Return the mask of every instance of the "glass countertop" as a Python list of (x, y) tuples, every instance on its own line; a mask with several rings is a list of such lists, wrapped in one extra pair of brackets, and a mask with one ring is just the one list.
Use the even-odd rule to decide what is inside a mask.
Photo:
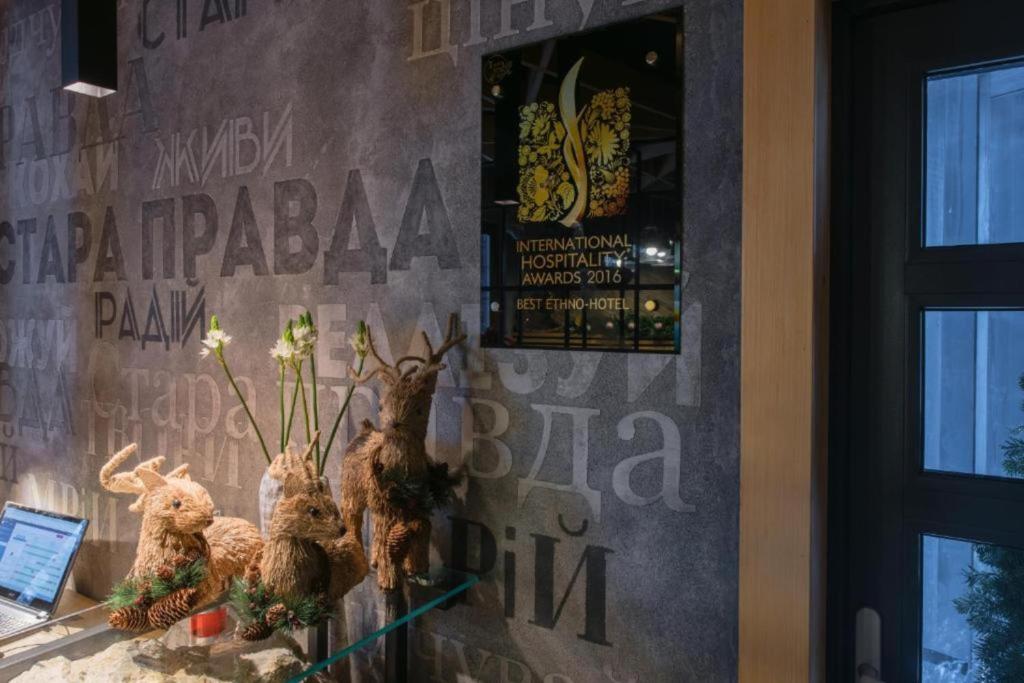
[[(43, 680), (108, 680), (152, 674), (165, 676), (167, 681), (259, 681), (268, 679), (293, 681), (332, 681), (332, 666), (381, 638), (403, 634), (409, 623), (430, 610), (454, 604), (454, 599), (479, 581), (478, 576), (442, 569), (431, 573), (429, 581), (420, 584), (408, 583), (403, 591), (383, 593), (376, 587), (376, 575), (372, 573), (351, 593), (376, 602), (379, 608), (373, 618), (346, 618), (346, 600), (338, 603), (331, 617), (321, 626), (285, 634), (276, 632), (264, 641), (249, 642), (235, 635), (238, 620), (231, 605), (225, 601), (204, 608), (198, 615), (180, 621), (169, 629), (139, 634), (115, 630), (107, 624), (108, 609), (100, 604), (55, 619), (0, 642), (0, 680), (22, 683)], [(404, 667), (405, 653), (388, 653), (397, 656)]]

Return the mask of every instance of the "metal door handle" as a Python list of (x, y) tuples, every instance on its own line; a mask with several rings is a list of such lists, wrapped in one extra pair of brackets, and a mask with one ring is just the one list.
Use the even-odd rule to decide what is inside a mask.
[(867, 606), (858, 610), (856, 617), (855, 660), (856, 664), (855, 679), (858, 683), (882, 683), (880, 670), (881, 664), (881, 618), (877, 611)]
[(873, 667), (867, 664), (862, 663), (858, 668), (857, 673), (857, 683), (883, 683), (879, 677), (880, 673)]

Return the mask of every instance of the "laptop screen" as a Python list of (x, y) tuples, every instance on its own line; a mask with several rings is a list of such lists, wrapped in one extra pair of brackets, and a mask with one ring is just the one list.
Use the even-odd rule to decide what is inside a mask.
[(22, 507), (8, 503), (0, 516), (0, 596), (35, 609), (52, 611), (84, 536), (88, 521), (81, 519)]

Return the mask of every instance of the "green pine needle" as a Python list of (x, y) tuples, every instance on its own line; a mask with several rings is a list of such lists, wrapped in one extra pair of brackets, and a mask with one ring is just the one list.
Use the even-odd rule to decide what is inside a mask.
[[(255, 604), (257, 601), (250, 599), (247, 593), (248, 585), (244, 579), (235, 577), (232, 582), (229, 595), (229, 600), (241, 620), (248, 623), (263, 617), (256, 613)], [(262, 582), (258, 585), (262, 586)]]
[[(966, 568), (964, 574), (966, 589), (961, 597), (954, 600), (957, 611), (963, 615), (973, 632), (973, 653), (977, 667), (976, 681), (1024, 681), (1024, 647), (1021, 643), (1021, 634), (1024, 630), (1024, 551), (1008, 547), (978, 544), (974, 548), (978, 562)], [(1011, 476), (1024, 477), (1024, 424), (1012, 430), (1002, 446), (1004, 454), (1004, 471)], [(1017, 383), (1024, 391), (1024, 374)]]
[(134, 603), (138, 595), (138, 590), (134, 581), (125, 579), (117, 583), (113, 588), (105, 603), (110, 610), (115, 610), (130, 606)]
[(316, 596), (280, 597), (270, 592), (262, 581), (258, 582), (250, 595), (250, 585), (245, 580), (236, 578), (232, 583), (229, 599), (242, 623), (246, 624), (258, 621), (265, 621), (267, 611), (276, 604), (284, 604), (287, 610), (298, 623), (294, 624), (287, 616), (272, 623), (270, 627), (288, 634), (296, 628), (304, 628), (318, 624), (332, 615), (323, 601)]
[(429, 517), (435, 510), (449, 505), (454, 497), (454, 489), (462, 478), (457, 474), (450, 474), (446, 463), (435, 463), (430, 465), (425, 475), (421, 477), (411, 477), (398, 467), (386, 470), (380, 475), (381, 485), (390, 504), (414, 516), (421, 517)]
[[(105, 603), (109, 609), (114, 610), (133, 605), (140, 595), (144, 596), (149, 603), (160, 599), (183, 588), (194, 588), (204, 581), (207, 575), (205, 560), (200, 558), (190, 564), (176, 570), (172, 578), (168, 580), (164, 580), (152, 574), (141, 577), (128, 578), (116, 583)], [(140, 587), (148, 583), (150, 588), (144, 593)]]

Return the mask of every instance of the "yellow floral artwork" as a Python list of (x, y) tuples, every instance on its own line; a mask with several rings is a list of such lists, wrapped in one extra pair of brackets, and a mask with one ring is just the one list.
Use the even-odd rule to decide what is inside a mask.
[(577, 112), (575, 97), (576, 81), (583, 62), (582, 57), (564, 78), (560, 89), (558, 105), (550, 102), (535, 102), (520, 107), (518, 160), (519, 170), (518, 195), (519, 199), (518, 218), (520, 222), (558, 221), (569, 228), (587, 216), (602, 217), (621, 215), (626, 209), (630, 185), (629, 161), (631, 104), (628, 88), (623, 87), (597, 92), (582, 110)]

